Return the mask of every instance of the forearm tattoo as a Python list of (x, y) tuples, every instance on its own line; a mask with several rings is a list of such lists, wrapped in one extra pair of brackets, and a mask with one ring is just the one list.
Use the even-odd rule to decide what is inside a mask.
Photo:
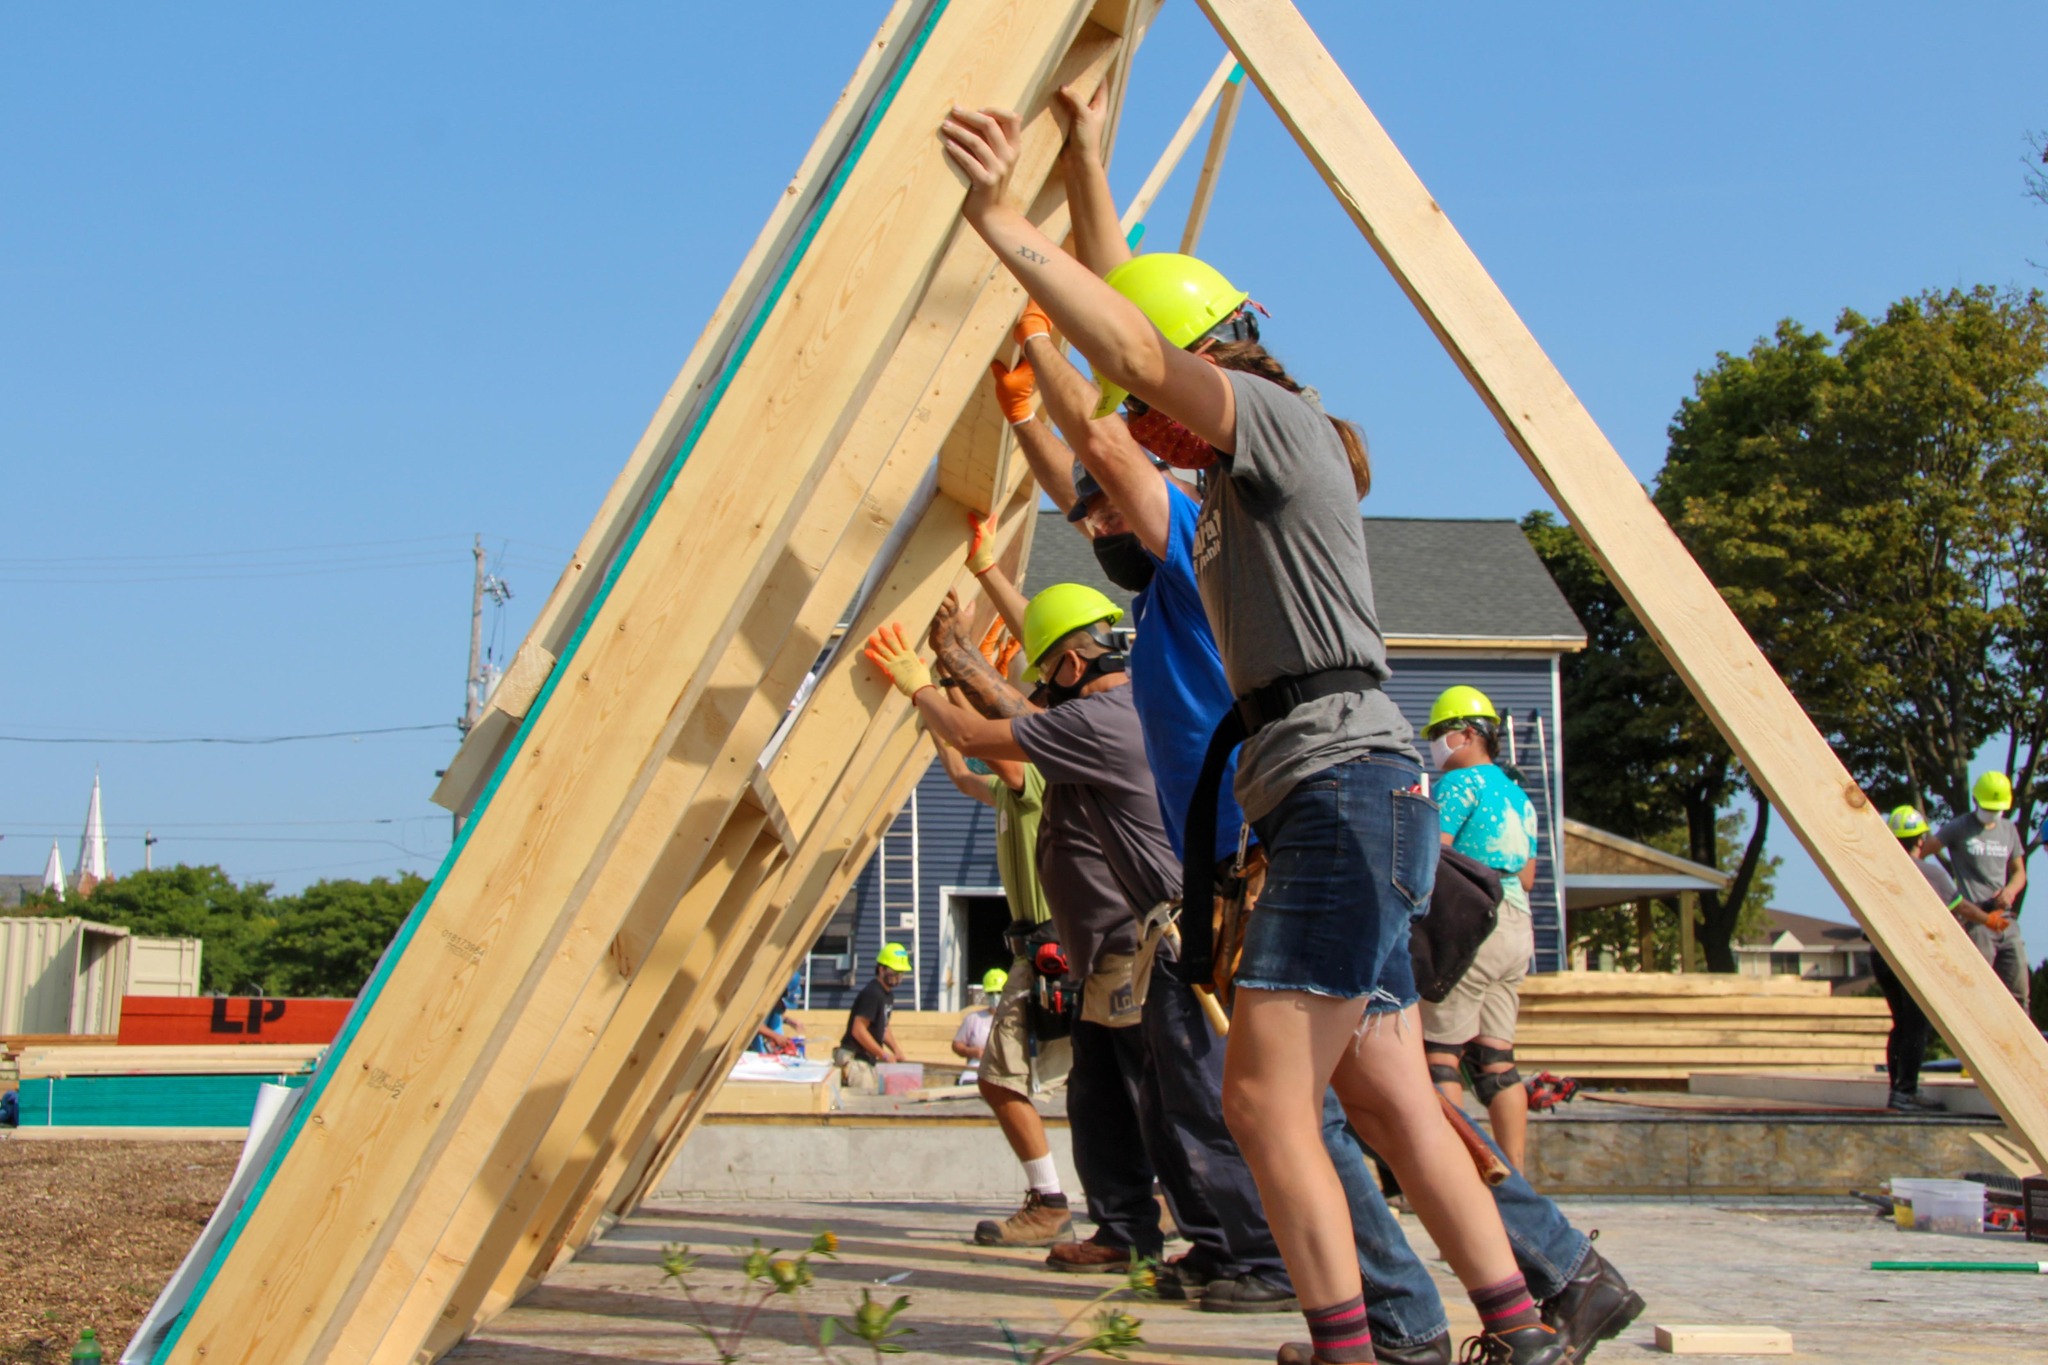
[(1031, 714), (1033, 709), (1026, 698), (993, 669), (979, 651), (955, 636), (948, 639), (939, 648), (940, 660), (950, 674), (957, 679), (971, 704), (987, 719), (1010, 719)]
[(1027, 246), (1020, 246), (1017, 251), (1018, 256), (1025, 261), (1036, 264), (1042, 264), (1049, 261), (1049, 257), (1045, 254)]

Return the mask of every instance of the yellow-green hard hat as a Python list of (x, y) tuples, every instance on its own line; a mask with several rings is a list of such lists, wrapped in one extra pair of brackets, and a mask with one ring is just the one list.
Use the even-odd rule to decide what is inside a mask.
[(1062, 583), (1048, 586), (1027, 603), (1024, 625), (1024, 644), (1030, 679), (1037, 680), (1037, 665), (1053, 645), (1074, 631), (1096, 624), (1115, 624), (1125, 613), (1096, 588), (1082, 584)]
[(1446, 721), (1480, 719), (1498, 722), (1499, 717), (1490, 699), (1476, 688), (1465, 685), (1455, 685), (1442, 692), (1432, 706), (1425, 729), (1425, 734)]
[(876, 958), (876, 964), (880, 967), (906, 973), (912, 970), (911, 960), (905, 947), (901, 943), (891, 942), (885, 944)]
[[(1244, 305), (1250, 296), (1232, 285), (1218, 270), (1195, 257), (1174, 253), (1152, 253), (1134, 257), (1108, 272), (1105, 282), (1137, 306), (1175, 348), (1185, 349)], [(1126, 389), (1098, 380), (1102, 396), (1094, 415), (1098, 419), (1113, 413), (1128, 395)]]
[(992, 999), (1001, 993), (1006, 987), (1009, 975), (1006, 969), (998, 967), (989, 969), (982, 980), (982, 987), (986, 996)]
[(1893, 835), (1901, 839), (1916, 838), (1929, 832), (1930, 825), (1922, 813), (1912, 805), (1901, 805), (1890, 812), (1887, 818), (1887, 825)]
[(1980, 809), (1997, 812), (2009, 810), (2013, 804), (2011, 781), (2005, 773), (1993, 771), (1981, 774), (1973, 784), (1972, 795), (1976, 806)]

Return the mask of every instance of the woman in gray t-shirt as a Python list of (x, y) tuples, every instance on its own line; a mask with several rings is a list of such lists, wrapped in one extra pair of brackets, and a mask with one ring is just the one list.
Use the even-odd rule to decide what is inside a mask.
[(1485, 1186), (1443, 1114), (1424, 1062), (1407, 937), (1433, 886), (1439, 829), (1404, 722), (1378, 685), (1387, 674), (1357, 503), (1368, 483), (1363, 441), (1351, 426), (1331, 419), (1260, 344), (1248, 298), (1203, 263), (1172, 254), (1135, 257), (1099, 278), (1043, 234), (1009, 200), (1021, 124), (1013, 113), (957, 111), (941, 128), (943, 147), (970, 184), (962, 214), (1091, 365), (1105, 392), (1098, 421), (1124, 401), (1132, 436), (1167, 462), (1209, 471), (1193, 561), (1232, 691), (1260, 699), (1267, 722), (1242, 750), (1236, 791), (1268, 854), (1268, 873), (1240, 966), (1223, 1096), (1229, 1124), (1251, 1167), (1314, 1337), (1315, 1358), (1329, 1363), (1372, 1359), (1348, 1206), (1320, 1136), (1320, 1104), (1333, 1084), (1361, 1137), (1393, 1167), (1413, 1206), (1479, 1308), (1491, 1361), (1538, 1365), (1563, 1359), (1563, 1347), (1541, 1322)]

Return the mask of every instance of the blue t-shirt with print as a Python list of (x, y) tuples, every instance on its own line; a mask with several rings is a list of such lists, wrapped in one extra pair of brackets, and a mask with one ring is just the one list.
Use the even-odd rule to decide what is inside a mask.
[[(1136, 636), (1129, 660), (1131, 683), (1168, 840), (1176, 856), (1185, 856), (1183, 827), (1211, 736), (1235, 700), (1226, 679), (1216, 641), (1197, 588), (1192, 555), (1201, 507), (1169, 481), (1169, 542), (1151, 583), (1133, 600)], [(1233, 756), (1224, 776), (1218, 806), (1216, 859), (1234, 855), (1243, 814), (1233, 792), (1237, 759)]]
[[(1505, 874), (1517, 874), (1537, 851), (1537, 812), (1525, 791), (1494, 763), (1483, 763), (1453, 771), (1436, 780), (1431, 795), (1439, 807), (1441, 829), (1451, 837), (1453, 849)], [(1526, 895), (1515, 876), (1503, 877), (1503, 892), (1508, 901), (1526, 907)]]

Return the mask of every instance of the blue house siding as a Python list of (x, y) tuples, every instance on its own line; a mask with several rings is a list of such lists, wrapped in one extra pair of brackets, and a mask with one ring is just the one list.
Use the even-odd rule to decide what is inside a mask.
[[(995, 857), (994, 810), (960, 793), (939, 765), (933, 762), (916, 789), (919, 860), (917, 969), (919, 989), (915, 997), (908, 983), (897, 990), (897, 1007), (910, 1008), (914, 997), (928, 1010), (937, 1006), (944, 968), (940, 953), (945, 909), (941, 887), (996, 887), (1001, 885)], [(810, 1001), (812, 1008), (850, 1008), (853, 996), (872, 974), (874, 958), (886, 941), (910, 942), (909, 933), (882, 922), (880, 858), (873, 856), (825, 932), (828, 939), (845, 934), (850, 946), (851, 966), (843, 983), (823, 960), (814, 958)], [(912, 828), (908, 804), (892, 826), (890, 838), (907, 848)]]
[[(1504, 719), (1512, 715), (1517, 742), (1516, 763), (1522, 774), (1522, 785), (1537, 810), (1543, 835), (1531, 905), (1537, 949), (1536, 970), (1558, 971), (1564, 964), (1564, 942), (1554, 856), (1559, 849), (1559, 812), (1555, 804), (1560, 760), (1553, 684), (1555, 655), (1543, 654), (1474, 657), (1472, 651), (1447, 651), (1436, 654), (1395, 650), (1390, 657), (1394, 675), (1385, 688), (1420, 736), (1434, 700), (1445, 688), (1460, 683), (1477, 687), (1489, 697)], [(1427, 747), (1418, 740), (1418, 748), (1427, 764)], [(1538, 743), (1535, 721), (1541, 721), (1542, 744)], [(1502, 760), (1508, 756), (1504, 736)]]

